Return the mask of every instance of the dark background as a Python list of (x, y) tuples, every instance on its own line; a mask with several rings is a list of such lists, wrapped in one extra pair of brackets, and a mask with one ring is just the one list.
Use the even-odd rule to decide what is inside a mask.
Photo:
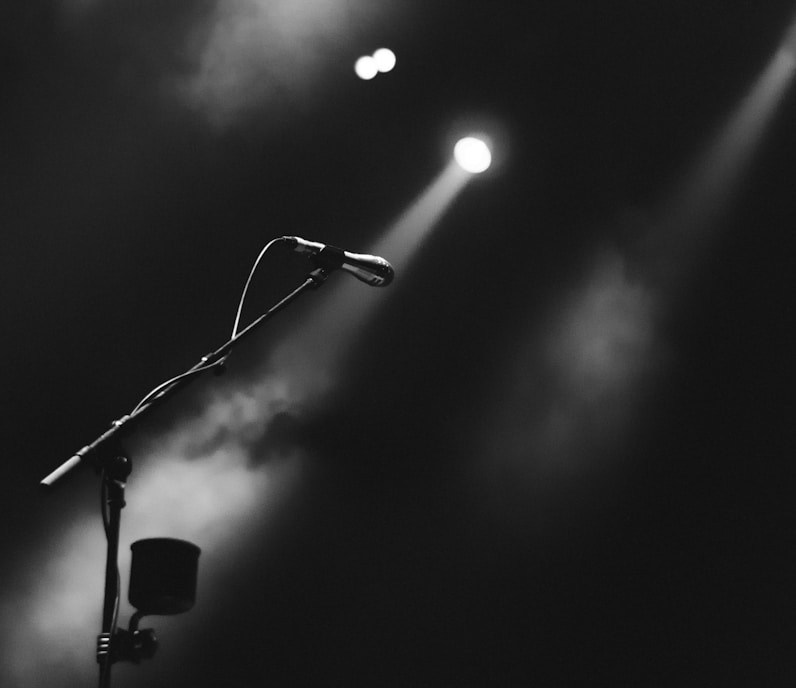
[[(266, 240), (290, 233), (364, 252), (446, 164), (448, 140), (461, 122), (496, 125), (498, 168), (469, 183), (395, 282), (383, 291), (356, 284), (377, 305), (347, 349), (333, 387), (304, 414), (286, 413), (249, 448), (252, 470), (267, 470), (273, 445), (301, 447), (305, 465), (266, 541), (252, 524), (234, 559), (210, 575), (213, 541), (203, 542), (197, 609), (172, 621), (152, 620), (164, 647), (146, 666), (117, 668), (118, 685), (179, 686), (663, 686), (792, 685), (794, 670), (792, 368), (793, 220), (796, 147), (794, 94), (786, 91), (739, 184), (705, 234), (705, 244), (673, 287), (657, 270), (691, 243), (655, 256), (657, 212), (754, 83), (780, 44), (796, 9), (789, 2), (384, 2), (378, 11), (342, 2), (352, 15), (335, 30), (321, 26), (282, 43), (289, 67), (259, 66), (270, 86), (218, 122), (169, 91), (199, 69), (198, 53), (185, 47), (211, 23), (213, 2), (63, 4), (35, 0), (0, 9), (0, 192), (3, 406), (1, 486), (4, 668), (7, 686), (71, 685), (93, 679), (93, 637), (100, 625), (101, 530), (84, 534), (97, 545), (82, 611), (59, 609), (59, 597), (36, 602), (54, 543), (85, 513), (99, 522), (98, 481), (88, 472), (49, 498), (36, 491), (39, 479), (134, 405), (145, 392), (226, 340), (246, 273)], [(587, 400), (564, 432), (566, 450), (537, 438), (560, 389), (543, 349), (560, 309), (589, 284), (598, 256), (606, 256), (649, 308), (636, 375), (594, 403), (588, 376), (572, 395)], [(204, 379), (197, 387), (246, 385), (272, 347), (325, 302), (323, 289), (245, 345), (224, 379)], [(246, 304), (249, 319), (302, 280), (305, 259), (278, 248), (269, 255)], [(354, 58), (384, 44), (399, 55), (395, 71), (362, 83), (351, 72)], [(148, 432), (170, 432), (201, 409), (201, 393), (173, 402)], [(85, 634), (85, 658), (64, 659), (56, 648)], [(9, 658), (29, 651), (42, 665), (11, 669)], [(301, 70), (304, 50), (318, 55), (311, 75)], [(36, 608), (45, 622), (29, 631), (27, 613)], [(71, 615), (79, 632), (46, 620)]]

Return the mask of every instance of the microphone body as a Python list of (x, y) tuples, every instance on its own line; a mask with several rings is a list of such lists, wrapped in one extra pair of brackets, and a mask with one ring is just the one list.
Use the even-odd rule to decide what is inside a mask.
[(366, 254), (353, 253), (331, 246), (293, 236), (282, 237), (297, 252), (307, 254), (315, 259), (321, 267), (341, 268), (367, 284), (374, 286), (386, 286), (392, 282), (394, 275), (393, 269), (389, 262), (380, 257)]

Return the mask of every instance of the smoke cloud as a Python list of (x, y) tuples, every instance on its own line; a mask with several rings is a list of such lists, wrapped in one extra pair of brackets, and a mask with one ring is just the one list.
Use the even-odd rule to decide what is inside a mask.
[(488, 454), (510, 457), (509, 462), (521, 471), (529, 471), (544, 489), (551, 487), (544, 478), (559, 478), (595, 468), (586, 464), (618, 438), (631, 422), (642, 388), (640, 381), (656, 369), (662, 352), (654, 337), (654, 300), (646, 286), (632, 277), (628, 270), (626, 259), (614, 248), (597, 256), (582, 283), (572, 287), (546, 318), (541, 333), (535, 328), (528, 334), (521, 354), (513, 361), (498, 408), (497, 432), (489, 434), (489, 443), (500, 442), (501, 448)]
[(654, 363), (653, 306), (651, 295), (643, 285), (629, 278), (624, 259), (616, 251), (608, 251), (597, 258), (587, 281), (564, 306), (553, 323), (544, 346), (544, 361), (552, 380), (552, 392), (541, 438), (543, 454), (572, 462), (584, 441), (593, 445), (602, 445), (627, 425), (635, 405), (640, 381)]

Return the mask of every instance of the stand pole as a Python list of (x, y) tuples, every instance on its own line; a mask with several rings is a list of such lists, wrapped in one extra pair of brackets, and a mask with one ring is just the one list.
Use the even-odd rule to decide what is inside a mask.
[(204, 357), (184, 374), (175, 378), (129, 415), (113, 423), (111, 428), (79, 451), (41, 481), (42, 486), (50, 488), (75, 472), (78, 467), (88, 464), (103, 475), (103, 518), (107, 542), (102, 630), (97, 639), (97, 661), (99, 665), (99, 688), (110, 688), (112, 663), (125, 657), (116, 646), (120, 642), (117, 631), (120, 590), (118, 563), (121, 511), (125, 504), (125, 486), (132, 469), (131, 461), (122, 454), (121, 439), (128, 434), (153, 410), (199, 373), (221, 363), (238, 343), (248, 337), (268, 320), (309, 289), (318, 289), (328, 277), (328, 269), (317, 267), (301, 285), (219, 348)]
[(99, 664), (99, 688), (110, 688), (111, 668), (115, 658), (115, 635), (117, 623), (120, 591), (119, 586), (118, 555), (120, 533), (121, 511), (125, 504), (125, 482), (132, 469), (131, 463), (126, 457), (118, 456), (108, 461), (103, 473), (103, 512), (107, 506), (107, 520), (105, 524), (107, 544), (104, 599), (102, 621), (102, 633), (98, 636), (97, 651), (97, 660)]

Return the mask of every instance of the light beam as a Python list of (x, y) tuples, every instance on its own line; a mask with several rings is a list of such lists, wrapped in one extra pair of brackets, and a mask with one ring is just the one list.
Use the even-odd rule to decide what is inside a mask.
[[(189, 540), (201, 548), (197, 602), (190, 619), (168, 620), (168, 625), (183, 623), (200, 624), (221, 601), (215, 591), (225, 589), (224, 578), (233, 575), (240, 554), (254, 536), (261, 542), (272, 530), (300, 486), (308, 458), (303, 449), (290, 443), (260, 448), (264, 434), (280, 417), (303, 414), (308, 406), (321, 404), (325, 394), (339, 382), (340, 359), (365, 329), (366, 319), (389, 292), (373, 289), (343, 275), (336, 275), (319, 295), (302, 324), (287, 334), (246, 384), (218, 378), (206, 392), (199, 413), (163, 433), (138, 439), (133, 449), (135, 468), (129, 482), (122, 526), (119, 563), (122, 580), (121, 622), (123, 626), (132, 611), (126, 601), (131, 542), (141, 538), (166, 536)], [(17, 562), (18, 587), (14, 595), (3, 594), (0, 604), (4, 619), (15, 619), (15, 631), (0, 649), (0, 661), (16, 685), (44, 685), (56, 674), (60, 686), (86, 685), (96, 673), (91, 647), (99, 629), (105, 546), (98, 514), (83, 512), (69, 524), (63, 524), (30, 556)], [(369, 252), (386, 256), (398, 271), (396, 283), (423, 242), (470, 177), (451, 162), (390, 226)], [(170, 660), (180, 662), (180, 643), (171, 638)], [(254, 450), (270, 454), (265, 462)]]
[[(659, 314), (675, 308), (680, 295), (699, 267), (700, 258), (710, 249), (721, 218), (731, 209), (762, 140), (796, 72), (796, 62), (789, 37), (775, 53), (722, 128), (651, 221), (639, 261), (610, 248), (597, 256), (586, 280), (569, 288), (567, 294), (541, 322), (528, 323), (522, 346), (496, 384), (493, 421), (484, 425), (483, 461), (474, 475), (487, 498), (514, 514), (517, 508), (543, 508), (560, 500), (560, 488), (582, 485), (587, 474), (590, 492), (600, 489), (599, 472), (613, 467), (600, 465), (601, 456), (617, 448), (627, 436), (652, 376), (661, 371), (668, 355), (655, 333), (654, 323)], [(548, 527), (564, 525), (564, 518)]]

